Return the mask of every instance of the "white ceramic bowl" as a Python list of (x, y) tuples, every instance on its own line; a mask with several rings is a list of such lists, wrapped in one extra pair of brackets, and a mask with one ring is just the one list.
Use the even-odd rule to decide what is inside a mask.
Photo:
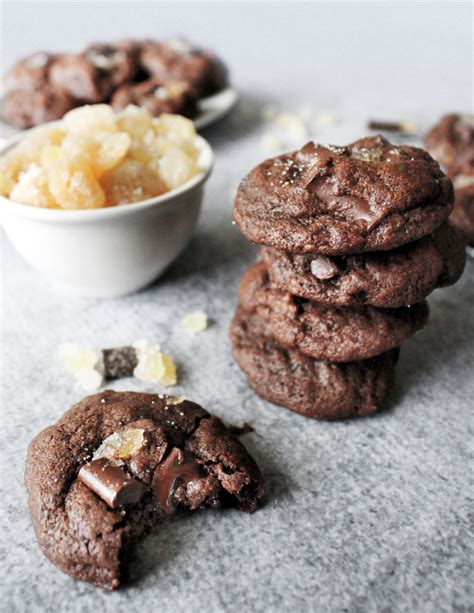
[[(66, 291), (88, 297), (115, 297), (133, 292), (148, 285), (163, 272), (186, 246), (198, 220), (203, 194), (203, 187), (212, 170), (213, 156), (211, 148), (202, 137), (197, 137), (196, 142), (201, 152), (200, 158), (202, 171), (181, 187), (157, 197), (135, 203), (108, 208), (83, 210), (58, 210), (34, 207), (17, 203), (0, 195), (0, 216), (6, 233), (17, 250), (28, 263)], [(0, 148), (0, 155), (19, 141), (22, 135), (9, 141)]]

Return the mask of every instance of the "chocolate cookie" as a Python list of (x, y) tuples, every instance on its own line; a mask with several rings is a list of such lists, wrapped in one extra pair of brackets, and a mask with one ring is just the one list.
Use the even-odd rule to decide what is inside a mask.
[(396, 146), (379, 136), (359, 140), (346, 147), (324, 146), (310, 142), (300, 150), (265, 161), (256, 167), (240, 184), (235, 202), (234, 219), (245, 236), (251, 241), (295, 253), (313, 253), (333, 255), (392, 249), (430, 233), (447, 218), (452, 208), (453, 196), (452, 184), (442, 172), (438, 164), (423, 150), (409, 146)]
[(153, 394), (105, 391), (85, 398), (71, 409), (54, 425), (41, 432), (30, 444), (27, 456), (25, 478), (31, 516), (39, 544), (46, 556), (63, 571), (78, 579), (84, 580), (106, 589), (116, 589), (121, 583), (121, 565), (128, 546), (144, 534), (161, 518), (169, 517), (179, 506), (191, 509), (230, 505), (244, 511), (254, 511), (263, 492), (261, 475), (257, 465), (237, 439), (218, 418), (213, 417), (198, 405), (180, 398)]
[(46, 122), (59, 119), (67, 112), (76, 106), (76, 103), (70, 96), (47, 85), (45, 85), (38, 90), (32, 91), (22, 89), (12, 90), (7, 94), (2, 102), (2, 117), (9, 123), (23, 129), (29, 128)]
[(459, 174), (471, 175), (474, 174), (474, 115), (448, 114), (441, 118), (439, 122), (425, 135), (425, 146), (434, 158), (438, 160), (444, 167), (447, 173), (451, 178)]
[(395, 364), (398, 357), (398, 348), (368, 360), (344, 363), (333, 363), (315, 360), (306, 356), (296, 349), (289, 349), (273, 338), (267, 325), (257, 315), (248, 313), (239, 307), (231, 327), (231, 337), (233, 344), (233, 354), (237, 362), (246, 375), (251, 386), (258, 395), (269, 401), (286, 407), (305, 416), (320, 419), (339, 419), (372, 414), (380, 408), (393, 382)]
[(49, 71), (53, 63), (57, 59), (57, 55), (44, 52), (36, 52), (17, 61), (4, 75), (2, 79), (3, 91), (5, 95), (14, 90), (34, 91), (42, 88), (48, 84), (49, 75)]
[(50, 72), (50, 82), (56, 88), (83, 102), (96, 103), (108, 101), (114, 89), (133, 77), (137, 69), (137, 65), (133, 53), (124, 46), (118, 46), (102, 44), (90, 45), (82, 54), (67, 54), (60, 57), (52, 66)]
[(428, 307), (425, 301), (410, 307), (402, 307), (395, 309), (382, 309), (370, 306), (341, 307), (322, 304), (297, 297), (276, 288), (270, 283), (265, 265), (259, 262), (250, 268), (242, 278), (240, 289), (240, 305), (245, 311), (256, 314), (267, 325), (275, 339), (291, 349), (296, 349), (307, 356), (320, 360), (335, 362), (346, 362), (366, 359), (395, 348), (425, 325), (428, 317)]
[(434, 288), (454, 283), (461, 276), (465, 262), (464, 240), (458, 231), (449, 224), (445, 223), (431, 235), (393, 250), (345, 256), (297, 255), (267, 247), (261, 248), (261, 254), (273, 284), (303, 298), (336, 305), (372, 305), (380, 307), (393, 308), (421, 302)]
[(142, 45), (142, 49), (140, 53), (140, 64), (151, 76), (161, 81), (168, 81), (172, 80), (185, 81), (191, 84), (200, 97), (208, 96), (221, 90), (227, 85), (227, 71), (223, 63), (211, 52), (196, 48), (180, 37), (160, 43), (145, 41)]
[(453, 210), (449, 219), (462, 231), (470, 245), (474, 246), (474, 173), (471, 175), (458, 175), (453, 179), (453, 183), (455, 190), (455, 201)]
[(135, 84), (126, 84), (117, 89), (113, 95), (111, 100), (111, 104), (114, 110), (118, 111), (123, 109), (130, 104), (134, 104), (147, 109), (153, 116), (157, 116), (162, 113), (175, 113), (190, 117), (196, 116), (197, 110), (197, 96), (195, 91), (190, 84), (184, 81), (171, 81), (165, 83), (156, 79), (150, 79), (141, 83)]

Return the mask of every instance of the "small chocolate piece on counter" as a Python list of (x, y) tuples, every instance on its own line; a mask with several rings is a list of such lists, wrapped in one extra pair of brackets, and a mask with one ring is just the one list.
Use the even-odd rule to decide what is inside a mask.
[(403, 132), (403, 125), (399, 122), (392, 121), (374, 120), (370, 120), (367, 125), (368, 129), (376, 131), (395, 132)]
[(108, 380), (116, 379), (133, 376), (134, 370), (138, 364), (138, 357), (136, 349), (130, 346), (121, 347), (102, 350), (102, 357), (104, 378)]
[(155, 472), (152, 485), (156, 501), (164, 512), (168, 515), (172, 514), (176, 510), (176, 505), (173, 500), (173, 496), (178, 486), (183, 485), (187, 485), (191, 482), (200, 480), (202, 477), (199, 466), (195, 461), (191, 460), (186, 461), (184, 453), (180, 449), (173, 447), (166, 459), (158, 466)]
[(146, 489), (144, 485), (139, 481), (131, 477), (121, 468), (113, 464), (105, 458), (99, 458), (88, 463), (82, 466), (78, 474), (78, 479), (83, 483), (104, 501), (110, 507), (114, 509), (127, 504), (134, 504), (140, 501)]
[(379, 120), (369, 120), (367, 124), (368, 129), (375, 131), (388, 132), (397, 132), (406, 135), (412, 135), (416, 133), (416, 128), (415, 124), (411, 121), (407, 120), (393, 121)]

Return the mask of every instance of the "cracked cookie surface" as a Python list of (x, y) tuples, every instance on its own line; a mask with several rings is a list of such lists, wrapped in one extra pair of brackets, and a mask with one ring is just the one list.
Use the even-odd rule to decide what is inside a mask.
[(361, 139), (345, 147), (308, 143), (302, 149), (262, 162), (247, 175), (240, 184), (235, 202), (233, 218), (246, 238), (257, 243), (296, 253), (311, 253), (333, 255), (392, 249), (427, 235), (438, 227), (448, 216), (452, 208), (453, 198), (452, 184), (429, 154), (421, 149), (409, 146), (396, 146), (379, 136)]

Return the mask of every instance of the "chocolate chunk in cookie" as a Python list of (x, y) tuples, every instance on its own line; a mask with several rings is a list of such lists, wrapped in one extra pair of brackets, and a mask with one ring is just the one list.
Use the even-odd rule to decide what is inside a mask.
[(395, 308), (420, 302), (437, 287), (454, 283), (461, 276), (465, 263), (464, 239), (452, 225), (445, 223), (431, 235), (390, 251), (341, 256), (297, 255), (267, 247), (261, 248), (261, 254), (273, 284), (298, 296), (323, 303), (338, 305), (371, 305), (388, 308)]
[(297, 151), (264, 161), (249, 173), (241, 183), (236, 198), (233, 217), (243, 234), (251, 241), (295, 253), (310, 253), (326, 255), (354, 254), (368, 251), (393, 249), (430, 233), (447, 218), (452, 208), (453, 192), (451, 183), (440, 169), (438, 164), (423, 150), (409, 146), (396, 146), (379, 136), (359, 140), (346, 147), (326, 146), (309, 143)]
[(425, 325), (428, 317), (428, 308), (425, 301), (410, 307), (402, 307), (395, 309), (384, 309), (368, 306), (341, 307), (314, 302), (294, 296), (287, 292), (278, 289), (271, 284), (264, 263), (258, 263), (250, 268), (243, 276), (240, 288), (240, 306), (249, 313), (254, 313), (267, 325), (275, 339), (290, 349), (295, 349), (314, 359), (335, 362), (346, 362), (366, 359), (395, 348)]
[(227, 83), (227, 70), (221, 61), (211, 52), (197, 48), (181, 38), (176, 38), (160, 43), (144, 41), (140, 54), (140, 64), (151, 76), (163, 82), (172, 81), (186, 81), (195, 89), (200, 97), (208, 96), (223, 89)]
[(125, 108), (130, 104), (134, 104), (147, 109), (153, 116), (157, 116), (162, 113), (170, 113), (183, 115), (190, 118), (196, 115), (197, 111), (197, 97), (196, 92), (189, 83), (182, 81), (173, 81), (165, 82), (152, 78), (137, 84), (126, 84), (117, 89), (113, 95), (111, 100), (111, 104), (115, 111), (119, 111)]
[(243, 511), (254, 511), (263, 492), (261, 474), (256, 464), (236, 437), (216, 418), (194, 403), (178, 398), (152, 394), (107, 391), (85, 398), (71, 409), (54, 425), (41, 432), (29, 445), (25, 476), (31, 516), (39, 544), (46, 556), (63, 571), (78, 579), (84, 580), (106, 589), (115, 589), (120, 586), (123, 558), (128, 546), (151, 529), (159, 521), (168, 517), (178, 508), (194, 509), (204, 507), (234, 506)]
[(2, 103), (1, 115), (9, 123), (23, 129), (29, 128), (43, 123), (59, 119), (75, 106), (75, 101), (67, 94), (46, 85), (37, 90), (31, 91), (23, 89), (13, 90), (8, 93)]
[(439, 161), (446, 170), (447, 174), (452, 178), (459, 174), (470, 175), (474, 175), (474, 115), (464, 114), (449, 114), (442, 117), (438, 123), (425, 135), (425, 145), (427, 149), (434, 158)]
[(308, 417), (319, 419), (339, 419), (372, 414), (380, 409), (394, 379), (394, 369), (398, 356), (398, 348), (368, 360), (344, 363), (334, 363), (314, 360), (295, 349), (289, 349), (273, 338), (271, 331), (262, 319), (239, 308), (231, 325), (231, 337), (233, 345), (233, 354), (237, 362), (246, 375), (251, 386), (258, 395), (269, 401), (283, 406)]

